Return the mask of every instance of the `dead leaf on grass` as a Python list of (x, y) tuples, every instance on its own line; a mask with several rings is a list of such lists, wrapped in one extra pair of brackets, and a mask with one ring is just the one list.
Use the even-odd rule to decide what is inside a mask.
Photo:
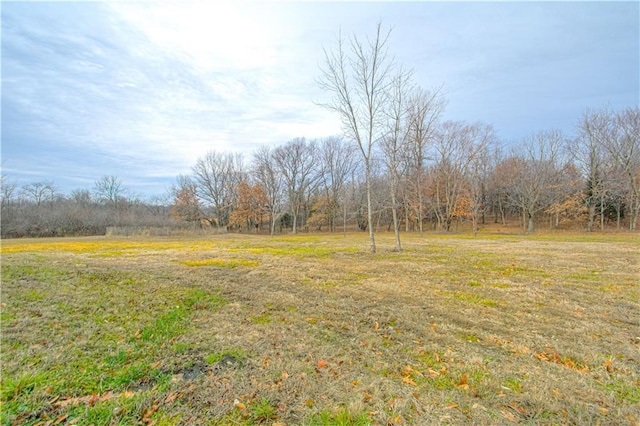
[(428, 372), (429, 376), (433, 378), (436, 377), (437, 377), (441, 374), (440, 373), (430, 368), (429, 367)]
[(500, 411), (504, 418), (511, 422), (515, 423), (519, 423), (519, 422), (515, 415), (507, 410), (501, 409)]
[(533, 355), (537, 360), (545, 361), (562, 365), (575, 371), (581, 373), (585, 373), (589, 371), (589, 367), (586, 363), (581, 367), (577, 365), (574, 361), (569, 358), (564, 358), (560, 356), (556, 350), (550, 347), (546, 347), (544, 352), (534, 353)]
[(155, 424), (158, 420), (152, 420), (151, 417), (156, 413), (159, 408), (159, 403), (155, 400), (152, 406), (147, 408), (143, 411), (142, 422), (147, 425), (151, 425)]
[(413, 386), (417, 386), (417, 384), (409, 377), (403, 377), (402, 380), (405, 383)]
[(468, 374), (466, 373), (464, 373), (461, 378), (457, 385), (460, 388), (467, 389), (469, 388), (468, 381)]
[(122, 396), (126, 398), (129, 398), (135, 394), (131, 391), (126, 391), (122, 393), (114, 393), (110, 391), (106, 393), (101, 395), (97, 394), (88, 395), (79, 397), (75, 397), (63, 399), (59, 399), (59, 397), (54, 398), (49, 402), (53, 405), (59, 407), (66, 407), (72, 405), (78, 405), (84, 403), (88, 405), (92, 405), (98, 402), (106, 401), (115, 398)]

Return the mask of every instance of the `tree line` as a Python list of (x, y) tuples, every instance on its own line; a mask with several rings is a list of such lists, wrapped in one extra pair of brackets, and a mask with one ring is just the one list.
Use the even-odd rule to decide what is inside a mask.
[[(640, 207), (640, 109), (631, 107), (616, 113), (606, 109), (585, 112), (577, 124), (575, 134), (569, 137), (558, 131), (543, 131), (525, 138), (517, 145), (505, 148), (499, 143), (491, 126), (486, 124), (434, 120), (438, 110), (432, 103), (444, 103), (438, 94), (422, 91), (411, 105), (411, 111), (435, 111), (430, 114), (421, 114), (421, 124), (413, 117), (412, 129), (393, 146), (381, 144), (371, 151), (368, 185), (365, 170), (355, 142), (338, 136), (315, 140), (296, 138), (277, 146), (260, 146), (248, 159), (239, 153), (212, 151), (197, 159), (189, 175), (179, 175), (165, 196), (146, 201), (132, 194), (116, 176), (105, 176), (97, 180), (92, 189), (79, 189), (65, 195), (51, 182), (37, 182), (19, 186), (3, 176), (1, 193), (2, 237), (84, 235), (105, 234), (106, 227), (131, 225), (208, 227), (245, 232), (275, 233), (304, 231), (391, 230), (422, 233), (427, 230), (451, 231), (462, 221), (469, 222), (474, 232), (487, 221), (504, 224), (517, 220), (525, 231), (531, 232), (542, 223), (551, 228), (571, 226), (590, 231), (610, 226), (637, 230)], [(370, 204), (373, 222), (367, 217)]]
[(314, 140), (298, 137), (276, 146), (261, 146), (247, 158), (240, 153), (212, 151), (197, 159), (189, 174), (179, 175), (166, 196), (144, 202), (130, 193), (116, 176), (104, 176), (96, 181), (93, 190), (79, 189), (66, 196), (58, 192), (52, 182), (36, 182), (19, 187), (7, 179), (2, 179), (2, 237), (101, 234), (107, 227), (133, 225), (211, 227), (220, 230), (267, 233), (357, 229), (370, 233), (371, 251), (375, 251), (375, 230), (384, 229), (396, 232), (395, 250), (401, 250), (400, 232), (449, 231), (462, 221), (469, 221), (474, 233), (488, 220), (506, 225), (508, 220), (517, 219), (525, 231), (532, 232), (544, 221), (551, 227), (578, 226), (590, 232), (610, 225), (637, 230), (640, 207), (640, 107), (634, 106), (617, 112), (605, 107), (584, 112), (571, 136), (556, 130), (539, 131), (508, 147), (500, 142), (491, 124), (442, 120), (447, 101), (439, 89), (425, 90), (412, 82), (412, 73), (393, 61), (386, 49), (390, 33), (378, 26), (374, 36), (363, 41), (354, 35), (345, 40), (340, 33), (332, 50), (326, 49), (318, 83), (331, 98), (318, 104), (336, 113), (342, 121), (343, 135)]

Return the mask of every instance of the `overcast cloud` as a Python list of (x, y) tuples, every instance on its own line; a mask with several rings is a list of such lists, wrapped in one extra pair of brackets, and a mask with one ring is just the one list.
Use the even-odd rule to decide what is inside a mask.
[(416, 81), (427, 90), (443, 85), (448, 100), (447, 119), (492, 123), (504, 143), (514, 143), (535, 131), (556, 128), (570, 133), (583, 110), (608, 105), (614, 109), (639, 105), (640, 17), (639, 2), (479, 3), (339, 3), (216, 3), (210, 2), (2, 3), (2, 173), (19, 182), (53, 181), (62, 191), (91, 187), (99, 176), (116, 175), (133, 191), (144, 195), (161, 194), (179, 173), (187, 173), (197, 158), (211, 150), (250, 153), (261, 144), (279, 144), (299, 136), (318, 138), (340, 133), (339, 118), (313, 103), (328, 97), (315, 84), (323, 46), (331, 48), (340, 27), (344, 34), (371, 35), (378, 20), (393, 28), (390, 48), (399, 63), (415, 70)]

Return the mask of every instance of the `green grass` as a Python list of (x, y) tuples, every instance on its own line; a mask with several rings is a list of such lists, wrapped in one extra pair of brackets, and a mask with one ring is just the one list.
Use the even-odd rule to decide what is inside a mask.
[(332, 411), (324, 410), (311, 416), (309, 422), (309, 426), (367, 426), (371, 424), (371, 420), (366, 413), (353, 414), (345, 409), (340, 409), (336, 411)]
[(504, 303), (485, 297), (473, 293), (460, 291), (454, 292), (445, 292), (441, 295), (446, 296), (462, 302), (478, 305), (489, 307), (495, 307)]
[[(64, 405), (68, 421), (78, 417), (85, 424), (110, 422), (117, 418), (119, 422), (129, 423), (140, 402), (150, 398), (151, 390), (166, 386), (171, 375), (158, 364), (173, 346), (164, 347), (175, 338), (189, 331), (191, 319), (200, 311), (214, 311), (227, 303), (218, 293), (196, 288), (179, 289), (171, 285), (156, 286), (152, 276), (118, 271), (61, 269), (44, 264), (5, 263), (2, 268), (2, 280), (23, 284), (12, 289), (8, 297), (10, 304), (3, 309), (3, 349), (12, 348), (10, 356), (2, 351), (3, 377), (1, 391), (3, 406), (2, 423), (17, 421), (30, 425), (43, 418), (39, 410), (44, 402), (55, 398), (61, 402), (84, 396), (118, 393), (134, 389), (136, 396), (122, 400), (108, 399), (80, 409), (73, 403)], [(28, 336), (15, 331), (31, 322)]]
[(205, 359), (206, 363), (211, 365), (216, 364), (222, 361), (223, 362), (233, 364), (240, 364), (244, 363), (247, 358), (245, 351), (241, 348), (232, 348), (223, 351), (214, 353), (207, 355)]

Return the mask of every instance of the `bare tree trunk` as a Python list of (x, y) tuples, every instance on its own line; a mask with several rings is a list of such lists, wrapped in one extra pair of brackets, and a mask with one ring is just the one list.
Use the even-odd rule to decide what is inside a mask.
[(365, 168), (367, 192), (367, 215), (370, 238), (370, 252), (376, 252), (373, 223), (371, 176), (370, 170), (373, 147), (385, 132), (381, 118), (386, 112), (390, 87), (391, 72), (395, 65), (392, 58), (387, 55), (387, 43), (390, 32), (382, 34), (382, 24), (378, 23), (375, 37), (368, 38), (365, 45), (355, 35), (351, 38), (348, 51), (345, 51), (345, 40), (339, 34), (337, 48), (332, 51), (325, 50), (325, 62), (321, 69), (322, 74), (318, 82), (321, 87), (333, 95), (333, 99), (321, 105), (339, 114), (343, 124), (343, 129), (359, 146)]
[(391, 192), (392, 204), (392, 212), (393, 222), (395, 237), (395, 251), (399, 253), (402, 249), (401, 245), (399, 228), (400, 226), (398, 218), (397, 207), (396, 193), (392, 190)]
[(600, 210), (600, 227), (601, 231), (604, 231), (604, 200), (601, 201)]
[(419, 226), (420, 236), (423, 236), (423, 213), (422, 209), (423, 205), (422, 196), (420, 192), (419, 193), (418, 198), (419, 202), (418, 211), (418, 222)]
[(405, 204), (404, 212), (405, 214), (405, 232), (407, 232), (407, 234), (410, 230), (409, 219), (409, 210), (407, 205)]
[(370, 171), (370, 165), (368, 159), (367, 159), (365, 167), (365, 174), (367, 197), (367, 215), (369, 232), (370, 244), (370, 252), (375, 254), (376, 250), (375, 238), (373, 227), (373, 216), (372, 193)]
[(343, 234), (346, 238), (346, 229), (347, 217), (347, 213), (346, 198), (345, 201), (343, 204)]
[(535, 228), (534, 223), (534, 219), (533, 215), (529, 214), (528, 215), (528, 219), (527, 232), (529, 233), (533, 233)]

